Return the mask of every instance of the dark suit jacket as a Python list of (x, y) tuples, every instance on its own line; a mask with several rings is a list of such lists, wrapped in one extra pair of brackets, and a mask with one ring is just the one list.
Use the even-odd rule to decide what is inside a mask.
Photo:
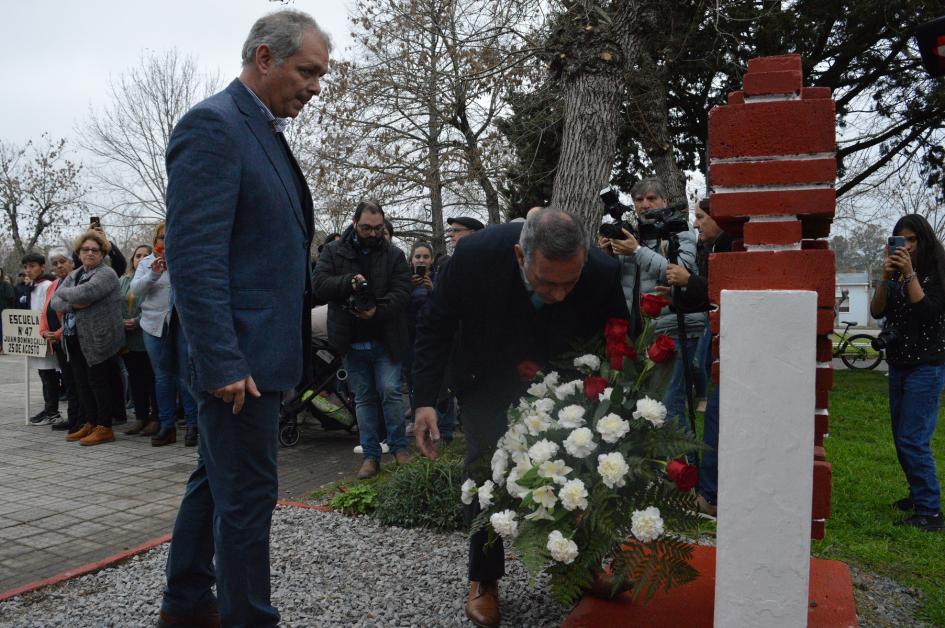
[(309, 342), (307, 305), (310, 300), (309, 248), (313, 229), (312, 203), (308, 187), (284, 140), (274, 132), (262, 111), (238, 79), (223, 91), (196, 105), (177, 123), (166, 150), (168, 179), (166, 253), (176, 307), (190, 348), (195, 390), (207, 392), (251, 375), (261, 391), (282, 391), (300, 384)]
[[(481, 393), (493, 396), (504, 405), (514, 400), (523, 389), (515, 368), (526, 358), (542, 364), (573, 348), (574, 343), (601, 333), (609, 317), (630, 318), (620, 284), (619, 267), (616, 261), (592, 247), (578, 284), (563, 302), (535, 309), (526, 290), (514, 252), (522, 227), (521, 222), (488, 227), (462, 239), (454, 255), (441, 274), (418, 327), (415, 346), (414, 387), (416, 406), (434, 406), (449, 361), (451, 386), (461, 401), (465, 395)], [(454, 333), (460, 332), (456, 354), (450, 359)]]

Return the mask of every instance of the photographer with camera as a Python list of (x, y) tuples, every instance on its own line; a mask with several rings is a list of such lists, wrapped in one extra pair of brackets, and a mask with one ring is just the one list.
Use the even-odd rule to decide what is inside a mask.
[(915, 514), (897, 523), (929, 531), (940, 531), (944, 529), (940, 500), (940, 489), (930, 443), (936, 427), (941, 393), (945, 385), (945, 251), (926, 219), (916, 213), (902, 217), (896, 224), (884, 255), (882, 280), (876, 287), (870, 307), (871, 314), (875, 319), (886, 318), (883, 330), (873, 347), (885, 350), (888, 366), (889, 403), (893, 436), (899, 462), (909, 483), (909, 495), (891, 504), (895, 509)]
[(379, 437), (381, 419), (378, 415), (378, 399), (383, 409), (383, 418), (387, 433), (387, 441), (398, 463), (404, 464), (412, 460), (407, 448), (401, 385), (401, 364), (408, 347), (406, 308), (411, 294), (411, 274), (403, 252), (388, 242), (384, 235), (385, 230), (384, 211), (376, 201), (364, 200), (356, 207), (351, 226), (347, 228), (340, 239), (327, 244), (318, 259), (313, 278), (314, 296), (319, 301), (328, 303), (328, 338), (333, 347), (341, 354), (355, 398), (360, 439), (364, 460), (356, 477), (366, 479), (378, 474), (382, 452)]
[[(678, 239), (677, 263), (693, 274), (698, 274), (696, 262), (696, 238), (689, 229), (686, 205), (669, 206), (666, 190), (658, 178), (646, 178), (634, 185), (631, 191), (634, 214), (630, 215), (629, 209), (621, 205), (612, 191), (601, 195), (608, 213), (619, 222), (613, 225), (602, 225), (598, 244), (604, 251), (616, 256), (621, 266), (621, 281), (628, 307), (634, 319), (639, 317), (641, 295), (661, 292), (668, 284), (666, 273), (669, 262), (671, 240)], [(665, 393), (663, 402), (667, 409), (667, 417), (687, 426), (686, 403), (687, 398), (685, 364), (679, 357), (682, 353), (677, 315), (667, 305), (655, 320), (655, 333), (669, 335), (677, 344), (672, 376)], [(686, 354), (691, 362), (696, 353), (697, 345), (705, 327), (705, 316), (700, 313), (685, 314), (684, 338)]]

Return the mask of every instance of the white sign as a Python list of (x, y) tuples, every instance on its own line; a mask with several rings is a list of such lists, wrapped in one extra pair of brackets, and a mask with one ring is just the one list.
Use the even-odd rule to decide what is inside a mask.
[(6, 354), (33, 357), (46, 357), (48, 353), (48, 346), (46, 340), (41, 337), (39, 327), (41, 314), (37, 311), (17, 309), (7, 309), (2, 312), (3, 326), (3, 348)]

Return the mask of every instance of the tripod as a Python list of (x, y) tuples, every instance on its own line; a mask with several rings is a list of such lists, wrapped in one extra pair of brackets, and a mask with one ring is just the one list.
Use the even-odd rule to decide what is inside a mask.
[[(684, 382), (686, 391), (686, 404), (689, 422), (693, 435), (696, 435), (696, 427), (694, 393), (694, 378), (687, 343), (685, 315), (680, 308), (676, 308), (677, 330), (680, 346), (680, 356), (683, 361)], [(671, 233), (668, 238), (668, 262), (678, 265), (678, 257), (680, 246), (679, 238), (677, 233)], [(675, 304), (681, 286), (673, 286), (672, 300)], [(699, 466), (699, 456), (697, 451), (693, 456), (695, 465)]]

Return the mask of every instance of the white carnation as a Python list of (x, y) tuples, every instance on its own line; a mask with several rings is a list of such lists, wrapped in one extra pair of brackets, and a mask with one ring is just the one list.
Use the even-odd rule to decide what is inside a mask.
[[(503, 437), (501, 443), (502, 448), (511, 454), (519, 452), (525, 452), (527, 449), (527, 442), (523, 434), (520, 434), (518, 430), (510, 429)], [(525, 429), (525, 426), (519, 425), (514, 426)]]
[(543, 382), (535, 382), (530, 385), (527, 390), (527, 393), (533, 396), (541, 398), (546, 396), (548, 393), (548, 389), (547, 385)]
[(576, 544), (572, 541), (564, 537), (560, 531), (554, 530), (548, 535), (548, 541), (546, 546), (554, 560), (566, 564), (570, 564), (575, 560), (578, 555), (578, 549)]
[(500, 486), (503, 485), (505, 476), (508, 468), (509, 456), (507, 452), (501, 448), (497, 448), (493, 455), (491, 462), (492, 476), (494, 483)]
[(467, 479), (461, 486), (461, 502), (467, 505), (472, 504), (474, 496), (476, 495), (477, 489), (476, 483), (472, 479)]
[(610, 400), (613, 391), (613, 387), (607, 387), (599, 396), (599, 401)]
[(539, 465), (538, 473), (539, 477), (551, 479), (558, 484), (562, 484), (566, 482), (566, 475), (572, 471), (572, 468), (567, 466), (563, 460), (558, 459), (553, 461), (549, 460), (544, 462)]
[(526, 416), (523, 423), (530, 435), (535, 436), (540, 434), (553, 426), (552, 420), (547, 414), (536, 412), (527, 416)]
[(559, 375), (556, 371), (552, 371), (544, 377), (543, 382), (548, 388), (554, 388), (558, 383), (559, 379)]
[(589, 369), (590, 371), (595, 372), (600, 368), (601, 362), (600, 358), (593, 354), (585, 354), (574, 359), (573, 363), (576, 368), (585, 367)]
[(598, 455), (598, 464), (597, 471), (601, 476), (605, 485), (609, 488), (621, 487), (625, 486), (626, 482), (625, 476), (629, 472), (629, 468), (623, 456), (618, 452)]
[(656, 427), (661, 427), (664, 423), (667, 411), (665, 406), (659, 401), (651, 399), (646, 396), (637, 401), (636, 409), (633, 413), (633, 417), (637, 419), (644, 419), (650, 422)]
[(583, 389), (583, 382), (580, 380), (571, 380), (573, 381), (558, 385), (555, 389), (555, 396), (560, 400), (564, 400), (569, 397), (578, 393)]
[(633, 512), (631, 520), (631, 533), (640, 541), (646, 543), (657, 539), (664, 533), (664, 523), (662, 519), (658, 508), (652, 506), (642, 510), (637, 510)]
[(555, 404), (554, 400), (547, 398), (538, 399), (533, 402), (532, 407), (539, 413), (549, 415), (553, 412)]
[(567, 453), (576, 458), (584, 458), (591, 454), (597, 448), (597, 444), (593, 439), (593, 434), (589, 428), (585, 427), (581, 427), (572, 431), (564, 442), (564, 446)]
[(540, 464), (551, 459), (558, 452), (559, 446), (555, 443), (546, 439), (543, 439), (538, 441), (529, 448), (528, 455), (534, 464)]
[(558, 414), (558, 422), (561, 427), (569, 429), (576, 429), (584, 425), (584, 420), (585, 410), (581, 405), (572, 404), (561, 409)]
[(605, 442), (613, 444), (617, 442), (627, 434), (630, 428), (629, 423), (618, 415), (613, 413), (609, 413), (598, 420), (596, 428)]
[(517, 481), (521, 477), (518, 472), (517, 468), (513, 468), (509, 473), (506, 479), (505, 487), (510, 496), (515, 498), (522, 499), (529, 493), (528, 489), (518, 484)]
[(488, 479), (483, 485), (478, 488), (478, 496), (480, 508), (484, 510), (490, 507), (493, 502), (493, 494), (495, 483)]
[(517, 524), (515, 511), (510, 510), (506, 510), (501, 512), (490, 515), (490, 522), (494, 530), (502, 537), (508, 539), (514, 538), (517, 533)]
[(532, 491), (532, 497), (535, 502), (546, 509), (550, 509), (554, 507), (557, 502), (557, 498), (551, 485), (544, 485), (537, 488)]
[(559, 491), (559, 498), (563, 507), (568, 511), (572, 511), (576, 509), (584, 510), (589, 506), (587, 501), (588, 493), (584, 484), (580, 479), (573, 479), (566, 482)]

